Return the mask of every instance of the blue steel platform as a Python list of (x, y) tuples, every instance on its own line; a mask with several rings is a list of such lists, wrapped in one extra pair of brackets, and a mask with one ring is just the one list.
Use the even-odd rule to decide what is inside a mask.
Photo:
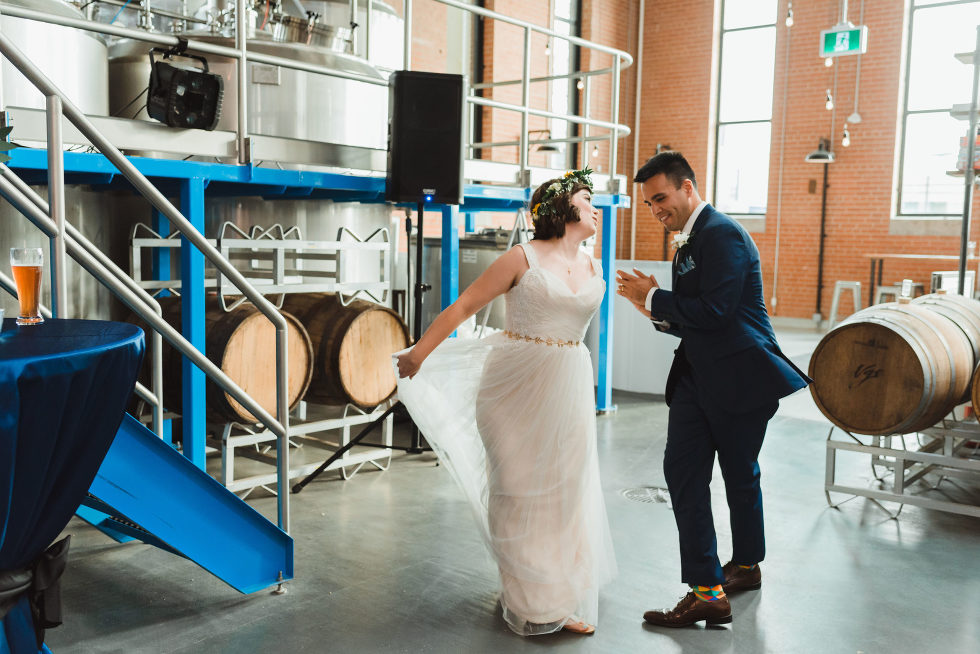
[[(385, 180), (383, 176), (346, 174), (321, 171), (295, 170), (192, 161), (129, 157), (134, 166), (163, 192), (180, 198), (180, 211), (199, 231), (204, 232), (204, 196), (250, 195), (270, 198), (294, 198), (327, 199), (338, 202), (385, 203)], [(528, 203), (532, 189), (484, 184), (466, 184), (464, 188), (464, 202), (460, 205), (425, 205), (425, 210), (442, 213), (442, 232), (441, 307), (449, 306), (458, 296), (459, 217), (482, 211), (516, 211)], [(182, 244), (180, 267), (185, 289), (182, 316), (182, 334), (199, 350), (204, 351), (204, 256), (184, 239)], [(205, 409), (204, 374), (185, 359), (183, 373), (183, 440), (185, 456), (201, 469), (205, 467)], [(597, 410), (611, 410), (613, 321), (611, 280), (614, 274), (615, 249), (603, 247), (601, 261), (607, 288), (599, 313), (598, 391)], [(65, 183), (108, 188), (130, 188), (129, 183), (108, 159), (101, 154), (64, 152)], [(12, 151), (9, 166), (29, 184), (47, 184), (47, 151), (43, 149), (19, 148)], [(617, 208), (630, 206), (628, 195), (598, 193), (592, 201), (602, 212), (601, 243), (615, 243)], [(154, 210), (152, 229), (160, 233), (169, 231), (167, 221)]]

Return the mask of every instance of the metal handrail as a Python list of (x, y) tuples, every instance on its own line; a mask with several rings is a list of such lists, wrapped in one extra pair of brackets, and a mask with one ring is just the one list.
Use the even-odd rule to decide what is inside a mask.
[[(152, 406), (152, 428), (157, 437), (163, 437), (162, 365), (162, 340), (160, 334), (154, 330), (151, 337), (151, 381), (152, 391), (148, 390), (138, 381), (136, 385), (136, 393)], [(86, 238), (72, 225), (66, 221), (65, 226), (68, 237), (85, 250), (134, 292), (158, 315), (162, 315), (162, 309), (158, 301), (141, 287), (90, 241)], [(50, 216), (49, 205), (17, 175), (4, 164), (0, 164), (0, 177), (10, 183), (45, 215)], [(51, 317), (51, 312), (42, 306), (42, 316)], [(34, 223), (47, 234), (49, 226), (43, 227)], [(16, 297), (16, 289), (7, 291)], [(57, 179), (52, 175), (51, 180)]]
[[(136, 313), (162, 335), (228, 393), (248, 409), (263, 425), (277, 436), (278, 521), (280, 528), (288, 532), (289, 515), (288, 416), (287, 322), (274, 306), (259, 293), (207, 240), (131, 162), (95, 128), (88, 118), (0, 31), (0, 52), (37, 88), (47, 97), (59, 97), (66, 117), (129, 181), (189, 241), (251, 301), (276, 327), (277, 373), (277, 419), (273, 417), (180, 334), (143, 304), (140, 297), (128, 289), (81, 247), (73, 248), (72, 256), (92, 274), (115, 293)], [(52, 220), (5, 179), (0, 178), (0, 185), (11, 200), (17, 203), (19, 210), (39, 225)], [(56, 183), (64, 184), (63, 177)]]
[[(514, 25), (524, 29), (522, 71), (521, 79), (473, 85), (470, 90), (489, 88), (511, 84), (521, 84), (522, 97), (520, 105), (507, 104), (472, 95), (466, 97), (466, 103), (505, 110), (519, 112), (521, 117), (518, 183), (529, 187), (528, 151), (530, 144), (528, 133), (528, 116), (533, 115), (584, 125), (586, 129), (591, 126), (609, 129), (609, 192), (619, 192), (616, 173), (618, 150), (618, 139), (631, 133), (629, 126), (619, 123), (619, 94), (621, 69), (632, 65), (633, 59), (629, 53), (573, 36), (562, 34), (526, 21), (454, 0), (435, 0), (442, 4), (483, 17)], [(585, 80), (587, 86), (593, 76), (611, 72), (612, 78), (611, 107), (611, 122), (589, 119), (586, 93), (586, 117), (561, 115), (551, 112), (532, 109), (530, 105), (529, 83), (562, 78)], [(564, 40), (574, 45), (614, 56), (611, 69), (592, 71), (574, 72), (564, 76), (553, 76), (542, 78), (530, 78), (530, 35), (532, 31), (554, 38)], [(586, 132), (580, 141), (593, 140)], [(405, 39), (410, 39), (410, 33), (406, 32)]]

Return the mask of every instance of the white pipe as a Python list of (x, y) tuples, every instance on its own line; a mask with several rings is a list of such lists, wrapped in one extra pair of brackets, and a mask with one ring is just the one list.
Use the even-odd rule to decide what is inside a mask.
[[(636, 64), (635, 102), (634, 107), (633, 150), (632, 175), (639, 169), (639, 146), (640, 142), (639, 135), (641, 110), (643, 53), (645, 9), (645, 0), (639, 0), (638, 27), (638, 34)], [(630, 260), (636, 260), (636, 228), (638, 209), (638, 186), (634, 184), (632, 190), (631, 217), (630, 250)]]

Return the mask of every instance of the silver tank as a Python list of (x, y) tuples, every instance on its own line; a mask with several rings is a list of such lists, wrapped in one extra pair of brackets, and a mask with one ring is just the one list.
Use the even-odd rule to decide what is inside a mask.
[[(107, 48), (101, 37), (86, 31), (3, 15), (0, 19), (0, 30), (75, 104), (86, 114), (106, 115), (108, 110)], [(0, 107), (12, 106), (43, 109), (45, 104), (44, 96), (4, 57), (0, 69)], [(52, 15), (81, 19), (85, 16), (78, 9), (59, 0), (0, 0), (0, 14), (5, 6), (22, 7)]]
[[(479, 233), (463, 235), (459, 240), (459, 292), (463, 291), (471, 284), (502, 254), (506, 251), (511, 234), (509, 230), (495, 229), (487, 229)], [(425, 282), (431, 285), (431, 289), (425, 293), (422, 316), (423, 329), (427, 328), (441, 311), (441, 267), (442, 257), (441, 238), (431, 237), (423, 237), (423, 261)], [(504, 298), (499, 296), (493, 304), (487, 326), (504, 330), (506, 314)], [(483, 322), (485, 312), (481, 309), (476, 315), (477, 328)], [(415, 245), (414, 235), (410, 244), (410, 254), (414, 263)]]
[[(387, 87), (369, 84), (253, 62), (248, 65), (248, 133), (383, 149), (387, 148)], [(110, 109), (114, 116), (150, 120), (145, 110), (145, 96), (126, 108), (147, 87), (150, 69), (147, 43), (126, 39), (113, 44), (109, 52), (109, 87)], [(352, 72), (380, 80), (380, 73), (365, 61), (351, 55), (296, 43), (275, 42), (268, 33), (259, 33), (247, 43), (249, 50), (310, 63), (345, 72)], [(206, 54), (210, 70), (224, 76), (225, 88), (218, 130), (234, 131), (237, 127), (237, 63), (232, 59)], [(234, 39), (190, 32), (187, 37), (234, 48)]]

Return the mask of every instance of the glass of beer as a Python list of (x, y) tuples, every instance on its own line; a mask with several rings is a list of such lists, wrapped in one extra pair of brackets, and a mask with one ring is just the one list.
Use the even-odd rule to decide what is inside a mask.
[(40, 312), (41, 271), (43, 262), (43, 252), (41, 248), (10, 248), (10, 260), (19, 300), (19, 314), (15, 321), (17, 325), (32, 325), (44, 322)]

